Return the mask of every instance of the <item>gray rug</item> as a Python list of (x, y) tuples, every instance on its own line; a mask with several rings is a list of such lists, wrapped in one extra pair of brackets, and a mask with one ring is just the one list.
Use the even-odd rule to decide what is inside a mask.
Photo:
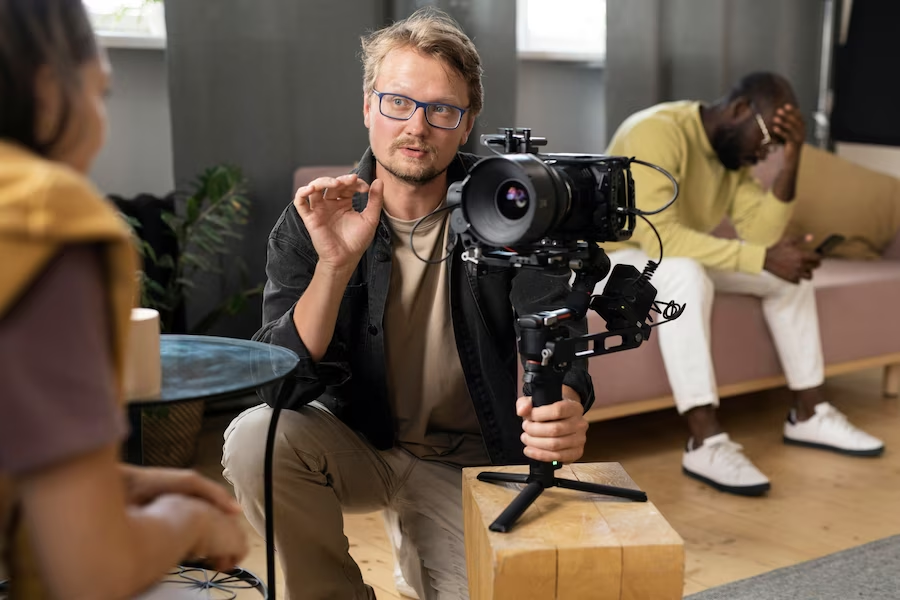
[(877, 600), (900, 600), (900, 536), (893, 536), (817, 559), (728, 584), (688, 596), (684, 600), (850, 600), (854, 599)]

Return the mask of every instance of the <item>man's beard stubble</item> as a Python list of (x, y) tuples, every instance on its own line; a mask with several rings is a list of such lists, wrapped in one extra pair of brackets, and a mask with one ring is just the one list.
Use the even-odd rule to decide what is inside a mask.
[[(445, 172), (448, 168), (450, 163), (442, 167), (430, 165), (412, 172), (401, 172), (397, 169), (383, 162), (378, 156), (373, 154), (376, 161), (389, 173), (400, 180), (415, 185), (423, 185), (432, 181)], [(434, 148), (420, 143), (411, 143), (410, 140), (398, 140), (391, 144), (390, 151), (398, 151), (404, 147), (413, 145), (422, 149), (429, 155), (434, 156), (436, 152)]]
[(741, 152), (741, 141), (740, 128), (736, 127), (721, 127), (717, 131), (711, 143), (720, 161), (726, 169), (734, 171), (739, 169), (743, 166)]

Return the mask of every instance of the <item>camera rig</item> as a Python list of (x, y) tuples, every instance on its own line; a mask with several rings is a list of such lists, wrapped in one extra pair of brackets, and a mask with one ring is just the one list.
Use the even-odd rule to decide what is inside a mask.
[[(547, 144), (546, 138), (532, 137), (530, 130), (503, 129), (500, 135), (482, 135), (482, 143), (500, 156), (485, 158), (473, 167), (465, 181), (450, 185), (446, 210), (451, 210), (451, 227), (464, 249), (462, 257), (478, 272), (490, 266), (533, 269), (556, 269), (566, 266), (575, 273), (571, 291), (562, 308), (518, 316), (519, 352), (524, 364), (523, 390), (531, 395), (533, 407), (548, 405), (561, 400), (564, 377), (575, 361), (638, 347), (651, 336), (651, 329), (665, 321), (651, 324), (653, 311), (670, 321), (681, 315), (685, 305), (656, 302), (656, 290), (649, 282), (659, 263), (650, 260), (642, 273), (631, 265), (619, 264), (611, 270), (610, 260), (598, 243), (630, 239), (636, 218), (648, 215), (635, 208), (631, 163), (652, 167), (670, 178), (675, 191), (672, 200), (657, 213), (671, 205), (679, 193), (676, 181), (660, 167), (631, 158), (572, 154), (536, 154), (536, 148)], [(648, 497), (641, 491), (556, 478), (559, 463), (530, 460), (528, 475), (482, 472), (477, 479), (488, 482), (513, 482), (527, 485), (490, 526), (490, 530), (506, 533), (546, 487), (560, 487), (642, 501)], [(570, 337), (565, 322), (585, 318), (590, 309), (606, 320), (606, 332)], [(603, 294), (594, 295), (594, 287), (609, 275)]]

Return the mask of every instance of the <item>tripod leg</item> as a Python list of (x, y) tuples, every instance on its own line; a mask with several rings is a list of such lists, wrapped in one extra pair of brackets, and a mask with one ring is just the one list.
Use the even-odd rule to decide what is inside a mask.
[(497, 518), (489, 527), (491, 531), (504, 533), (509, 531), (516, 521), (527, 509), (544, 490), (544, 488), (540, 483), (535, 481), (528, 484), (501, 514)]
[(483, 472), (478, 474), (477, 479), (484, 482), (498, 482), (521, 483), (523, 484), (528, 483), (528, 474), (499, 473), (495, 472)]
[(587, 482), (583, 482), (557, 478), (554, 483), (558, 487), (580, 491), (624, 498), (636, 501), (646, 502), (648, 498), (645, 492), (633, 489), (610, 486)]

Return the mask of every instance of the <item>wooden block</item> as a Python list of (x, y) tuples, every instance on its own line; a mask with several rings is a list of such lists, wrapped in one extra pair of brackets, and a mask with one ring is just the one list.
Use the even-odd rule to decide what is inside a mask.
[[(527, 473), (527, 466), (466, 468), (463, 473), (463, 498), (467, 563), (471, 600), (634, 600), (651, 598), (657, 600), (682, 599), (684, 568), (684, 543), (651, 502), (634, 502), (618, 498), (556, 488), (545, 490), (508, 533), (491, 532), (489, 526), (517, 495), (522, 485), (484, 483), (476, 479), (481, 471)], [(557, 471), (558, 477), (635, 489), (639, 489), (618, 463), (573, 464)]]

